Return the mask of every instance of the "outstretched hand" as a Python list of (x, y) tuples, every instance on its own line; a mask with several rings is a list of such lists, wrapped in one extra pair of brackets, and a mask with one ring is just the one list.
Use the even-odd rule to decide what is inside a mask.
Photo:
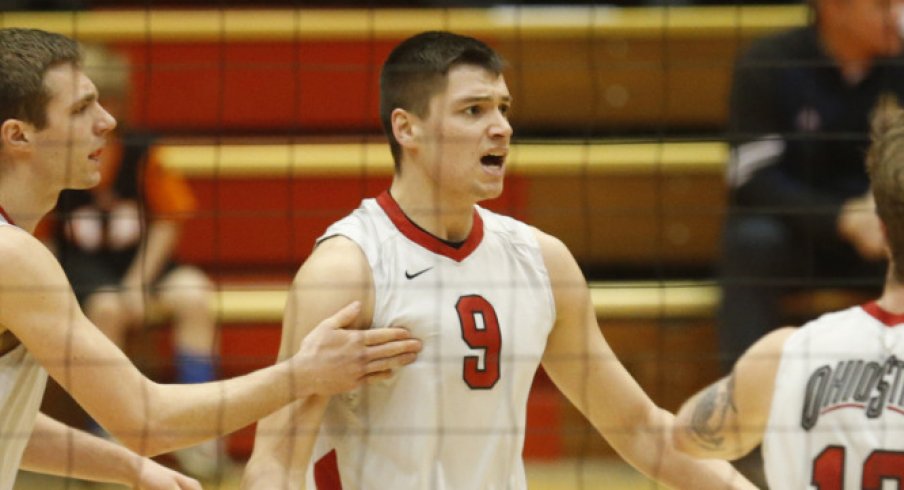
[(357, 387), (363, 383), (389, 377), (393, 369), (412, 363), (421, 349), (421, 342), (411, 336), (410, 332), (402, 328), (393, 327), (368, 330), (356, 330), (346, 328), (360, 315), (361, 305), (356, 301), (344, 307), (335, 314), (319, 323), (304, 339), (298, 352), (294, 357), (296, 368), (302, 371), (301, 381), (307, 385), (304, 391), (314, 394), (328, 396), (348, 391)]

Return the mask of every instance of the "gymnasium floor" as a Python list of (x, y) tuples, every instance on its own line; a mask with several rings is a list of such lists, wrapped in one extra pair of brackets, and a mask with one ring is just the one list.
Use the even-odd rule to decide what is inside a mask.
[[(620, 490), (650, 490), (664, 488), (652, 483), (627, 465), (614, 459), (601, 459), (603, 460), (564, 461), (548, 463), (530, 463), (527, 469), (530, 490), (589, 490), (593, 489)], [(123, 487), (108, 485), (93, 485), (63, 479), (42, 477), (30, 474), (23, 473), (17, 482), (14, 490), (115, 490)], [(222, 482), (205, 482), (204, 488), (212, 490), (238, 490), (241, 468), (237, 467), (234, 471), (230, 471)]]

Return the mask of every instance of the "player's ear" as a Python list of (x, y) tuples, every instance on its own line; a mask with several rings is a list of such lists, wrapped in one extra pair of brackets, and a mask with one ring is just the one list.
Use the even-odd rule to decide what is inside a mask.
[(410, 147), (416, 143), (419, 135), (418, 118), (409, 112), (400, 108), (395, 108), (391, 114), (391, 123), (394, 137), (401, 147)]
[(0, 126), (0, 142), (3, 148), (9, 151), (22, 151), (29, 147), (31, 142), (33, 129), (31, 125), (19, 119), (6, 119)]

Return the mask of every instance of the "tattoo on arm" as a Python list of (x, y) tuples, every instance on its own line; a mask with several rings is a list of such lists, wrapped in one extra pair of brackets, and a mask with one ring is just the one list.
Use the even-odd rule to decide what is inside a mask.
[(696, 402), (692, 412), (691, 423), (686, 429), (697, 443), (703, 448), (710, 450), (718, 450), (724, 448), (725, 436), (724, 432), (726, 421), (729, 415), (737, 415), (737, 410), (734, 400), (734, 379), (732, 375), (727, 378), (720, 380), (705, 391)]

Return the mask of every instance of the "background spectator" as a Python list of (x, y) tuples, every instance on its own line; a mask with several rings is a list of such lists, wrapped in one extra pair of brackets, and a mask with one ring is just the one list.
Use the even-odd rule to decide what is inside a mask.
[[(196, 209), (195, 199), (185, 181), (158, 163), (151, 148), (153, 136), (130, 131), (128, 122), (129, 60), (109, 50), (95, 46), (85, 49), (84, 70), (97, 86), (103, 105), (120, 121), (101, 157), (102, 181), (91, 190), (66, 190), (61, 194), (53, 227), (53, 243), (66, 273), (87, 316), (120, 347), (124, 347), (128, 330), (145, 326), (149, 309), (160, 309), (172, 318), (175, 374), (177, 383), (199, 383), (216, 379), (215, 358), (216, 323), (209, 308), (212, 284), (200, 269), (176, 262), (173, 257), (179, 238), (181, 223)], [(218, 474), (224, 454), (216, 440), (177, 452), (176, 456), (185, 471), (199, 477), (208, 478)]]

